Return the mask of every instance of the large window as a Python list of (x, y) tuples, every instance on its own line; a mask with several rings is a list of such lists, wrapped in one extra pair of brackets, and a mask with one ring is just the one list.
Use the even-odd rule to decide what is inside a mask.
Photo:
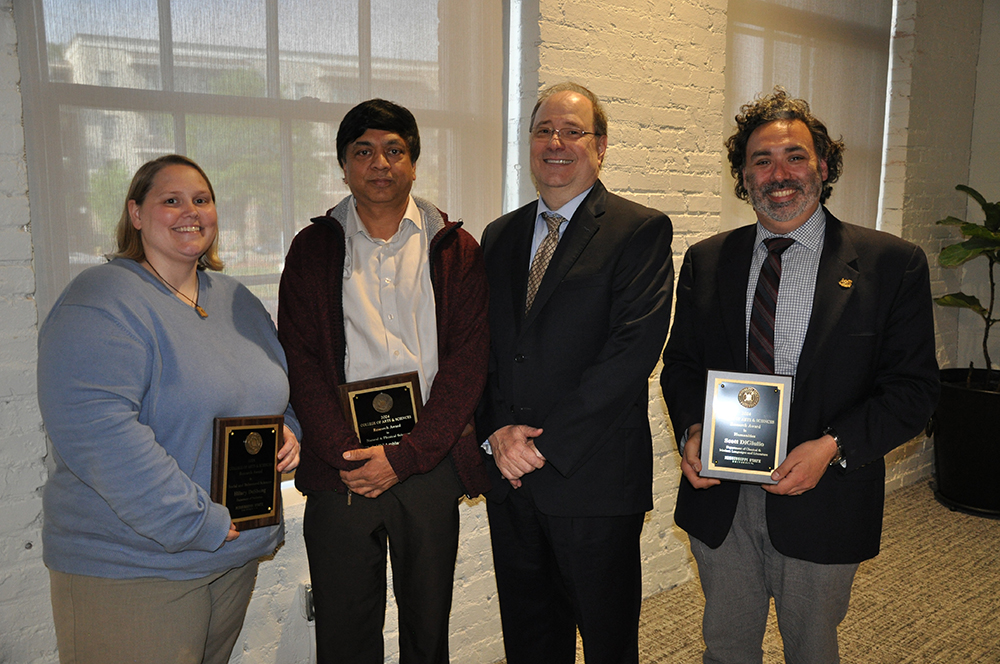
[(43, 316), (71, 278), (114, 248), (112, 238), (131, 176), (142, 162), (169, 152), (185, 153), (204, 167), (216, 190), (220, 222), (220, 248), (227, 272), (248, 284), (274, 314), (282, 259), (295, 232), (348, 194), (336, 159), (335, 136), (340, 120), (352, 105), (372, 97), (388, 98), (413, 110), (420, 127), (422, 148), (413, 194), (430, 199), (475, 234), (501, 212), (502, 128), (502, 4), (487, 0), (26, 0), (15, 4), (22, 74), (32, 222), (35, 238), (39, 309)]
[[(892, 0), (729, 0), (727, 13), (728, 29), (726, 80), (726, 136), (734, 129), (733, 119), (741, 105), (781, 84), (792, 95), (806, 99), (834, 137), (843, 137), (847, 147), (843, 174), (829, 202), (830, 210), (845, 221), (874, 228), (878, 210), (892, 9)], [(724, 196), (725, 225), (730, 228), (755, 219), (750, 206), (736, 199), (730, 186)]]

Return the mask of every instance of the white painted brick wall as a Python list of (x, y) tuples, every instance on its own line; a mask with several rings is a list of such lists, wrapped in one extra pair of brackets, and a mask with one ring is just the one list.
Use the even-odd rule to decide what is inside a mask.
[[(542, 88), (569, 79), (587, 86), (602, 99), (609, 118), (609, 145), (601, 177), (611, 191), (669, 214), (674, 224), (674, 260), (677, 270), (687, 246), (720, 231), (720, 189), (722, 185), (722, 143), (726, 31), (725, 2), (707, 2), (695, 0), (638, 2), (617, 0), (541, 0), (540, 83)], [(674, 440), (658, 383), (659, 365), (650, 380), (650, 417), (654, 440), (654, 510), (647, 516), (641, 541), (645, 597), (692, 579), (691, 559), (685, 534), (673, 524), (673, 511), (680, 473)]]
[[(927, 0), (899, 0), (893, 38), (892, 82), (886, 185), (883, 204), (883, 229), (921, 245), (928, 255), (934, 297), (960, 289), (964, 269), (942, 269), (936, 259), (941, 247), (961, 239), (953, 229), (935, 225), (936, 221), (947, 216), (966, 217), (966, 196), (954, 190), (956, 184), (969, 182), (970, 153), (978, 149), (973, 142), (974, 101), (978, 98), (976, 68), (980, 48), (954, 49), (956, 43), (979, 43), (983, 0), (960, 0), (944, 4)], [(903, 486), (932, 475), (933, 445), (921, 436), (887, 456), (887, 490)], [(969, 358), (958, 356), (959, 334), (980, 323), (976, 316), (950, 308), (935, 307), (938, 364), (944, 367), (966, 363)], [(996, 90), (996, 69), (992, 79), (985, 75), (979, 86)], [(996, 47), (983, 36), (986, 51), (996, 64)]]
[(39, 662), (55, 660), (55, 640), (51, 620), (47, 573), (41, 561), (41, 489), (45, 480), (45, 441), (35, 395), (35, 371), (37, 328), (37, 314), (33, 296), (35, 290), (28, 208), (26, 167), (21, 116), (21, 101), (12, 0), (0, 0), (0, 177), (0, 470), (0, 630), (0, 662)]
[[(889, 120), (882, 206), (881, 230), (902, 236), (904, 220), (904, 198), (909, 150), (909, 130), (911, 87), (915, 42), (915, 20), (917, 0), (898, 0), (895, 23), (893, 27), (890, 72), (892, 79), (888, 105)], [(932, 447), (923, 436), (897, 449), (886, 457), (886, 485), (887, 491), (907, 485), (918, 479), (931, 475)], [(929, 246), (923, 245), (931, 263), (932, 279), (939, 279), (940, 269), (934, 261)], [(929, 236), (917, 239), (911, 232), (911, 241), (929, 240)], [(940, 330), (936, 336), (941, 340)], [(939, 329), (942, 322), (938, 319)]]

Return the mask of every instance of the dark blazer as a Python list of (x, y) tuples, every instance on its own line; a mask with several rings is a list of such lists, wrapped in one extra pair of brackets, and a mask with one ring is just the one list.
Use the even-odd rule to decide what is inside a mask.
[[(820, 563), (855, 563), (875, 556), (879, 549), (884, 493), (884, 455), (922, 431), (936, 404), (939, 390), (928, 268), (925, 254), (919, 247), (887, 234), (843, 223), (827, 212), (827, 225), (809, 327), (798, 363), (789, 426), (789, 449), (804, 441), (819, 438), (826, 427), (834, 427), (841, 440), (849, 467), (830, 467), (815, 488), (797, 497), (768, 495), (766, 505), (768, 528), (773, 546), (784, 555)], [(690, 426), (703, 420), (707, 369), (745, 371), (746, 295), (756, 227), (752, 224), (692, 245), (685, 258), (678, 284), (675, 320), (664, 355), (661, 385), (677, 438)], [(682, 477), (675, 517), (677, 524), (712, 548), (720, 546), (728, 532), (738, 503), (739, 483), (727, 481), (705, 490), (696, 490)]]
[[(486, 390), (477, 415), (477, 433), (481, 441), (506, 424), (524, 424), (545, 429), (535, 444), (548, 461), (544, 467), (521, 478), (541, 512), (555, 516), (605, 516), (633, 514), (651, 509), (652, 453), (648, 416), (648, 381), (664, 342), (669, 323), (673, 277), (670, 220), (664, 214), (609, 193), (599, 180), (571, 219), (541, 283), (531, 310), (525, 317), (524, 304), (537, 202), (531, 203), (490, 223), (482, 239), (490, 290), (490, 364)], [(494, 488), (487, 497), (502, 502), (510, 488), (491, 458), (486, 459)]]

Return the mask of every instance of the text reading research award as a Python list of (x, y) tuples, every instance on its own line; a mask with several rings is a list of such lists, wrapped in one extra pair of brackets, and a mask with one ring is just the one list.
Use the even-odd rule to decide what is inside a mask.
[(363, 447), (368, 447), (398, 444), (403, 436), (411, 431), (417, 423), (422, 402), (418, 372), (411, 372), (367, 380), (357, 381), (338, 386), (342, 410), (346, 419), (354, 427)]

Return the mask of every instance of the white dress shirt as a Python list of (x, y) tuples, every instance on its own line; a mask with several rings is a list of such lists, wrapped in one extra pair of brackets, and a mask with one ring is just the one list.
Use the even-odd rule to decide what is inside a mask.
[(346, 349), (346, 379), (350, 382), (413, 371), (418, 371), (422, 399), (426, 402), (438, 368), (437, 322), (429, 259), (429, 239), (421, 213), (411, 195), (406, 211), (397, 231), (389, 241), (373, 238), (362, 223), (354, 206), (350, 206), (345, 225), (346, 247), (343, 289)]

